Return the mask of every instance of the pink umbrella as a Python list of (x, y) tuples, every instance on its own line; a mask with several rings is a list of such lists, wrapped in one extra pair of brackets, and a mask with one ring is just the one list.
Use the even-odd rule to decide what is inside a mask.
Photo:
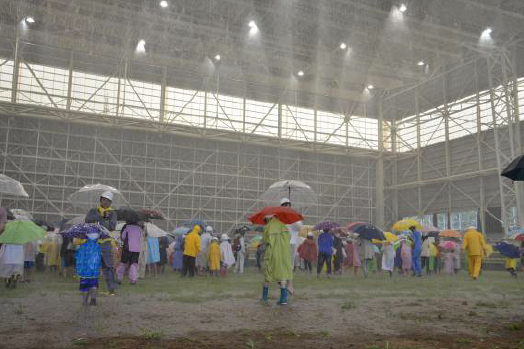
[(423, 226), (422, 229), (419, 230), (423, 233), (440, 232), (440, 231), (437, 227), (431, 226)]

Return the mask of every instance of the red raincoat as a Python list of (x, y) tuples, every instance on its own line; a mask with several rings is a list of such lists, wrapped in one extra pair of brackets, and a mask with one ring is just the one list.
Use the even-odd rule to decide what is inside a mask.
[(317, 259), (318, 252), (316, 242), (312, 239), (307, 238), (303, 243), (299, 246), (298, 251), (300, 258), (304, 259), (310, 262), (316, 261)]

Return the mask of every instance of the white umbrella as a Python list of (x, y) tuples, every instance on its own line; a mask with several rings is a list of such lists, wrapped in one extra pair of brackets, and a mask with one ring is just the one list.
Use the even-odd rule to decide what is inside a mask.
[(147, 236), (150, 237), (162, 237), (167, 235), (167, 232), (166, 232), (154, 224), (149, 222), (146, 222), (146, 226)]
[(127, 203), (125, 199), (121, 193), (116, 188), (98, 183), (99, 184), (88, 185), (84, 186), (79, 190), (69, 196), (69, 200), (74, 207), (85, 208), (90, 208), (94, 207), (98, 205), (100, 201), (100, 197), (104, 192), (109, 191), (113, 193), (112, 207), (120, 207), (126, 205)]
[(14, 179), (3, 174), (0, 174), (0, 194), (7, 194), (17, 196), (29, 197), (22, 184), (18, 181)]
[(31, 221), (33, 221), (33, 217), (28, 211), (21, 209), (11, 209), (12, 214), (14, 215), (15, 219)]
[(311, 206), (317, 202), (317, 196), (313, 190), (306, 183), (295, 180), (284, 180), (273, 183), (261, 197), (260, 199), (273, 206), (279, 206), (281, 198), (289, 198), (293, 206)]

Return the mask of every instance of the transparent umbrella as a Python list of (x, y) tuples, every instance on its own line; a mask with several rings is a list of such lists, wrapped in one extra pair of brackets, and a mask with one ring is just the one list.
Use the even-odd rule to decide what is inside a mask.
[(273, 206), (280, 206), (280, 200), (287, 197), (291, 202), (293, 206), (311, 206), (317, 202), (317, 195), (310, 187), (310, 186), (303, 182), (295, 180), (284, 180), (273, 183), (268, 189), (260, 198), (263, 201)]
[(122, 194), (116, 188), (98, 183), (99, 184), (88, 185), (84, 186), (79, 190), (69, 196), (69, 200), (74, 207), (83, 208), (90, 208), (94, 207), (98, 205), (100, 201), (100, 197), (104, 192), (109, 191), (113, 193), (112, 207), (118, 207), (126, 205), (126, 201)]
[(3, 174), (0, 174), (0, 194), (7, 194), (16, 196), (20, 196), (27, 197), (29, 196), (20, 182), (14, 179)]
[(12, 214), (14, 215), (15, 219), (20, 220), (33, 221), (33, 216), (27, 211), (23, 209), (11, 209)]
[(149, 222), (146, 223), (146, 227), (147, 235), (150, 237), (162, 237), (167, 235), (167, 232), (166, 232), (154, 224)]

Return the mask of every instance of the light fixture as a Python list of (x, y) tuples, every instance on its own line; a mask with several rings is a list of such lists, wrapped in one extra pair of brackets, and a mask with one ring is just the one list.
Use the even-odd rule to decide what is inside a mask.
[(252, 36), (258, 34), (259, 30), (259, 29), (255, 21), (251, 20), (248, 24), (248, 25), (250, 28), (249, 34)]
[(136, 51), (138, 53), (145, 53), (145, 40), (141, 39), (140, 39), (137, 44), (135, 52)]
[(299, 71), (298, 71), (297, 75), (301, 77), (304, 76), (304, 72), (301, 70)]
[(403, 13), (407, 10), (407, 8), (405, 4), (401, 4), (399, 8), (399, 10), (402, 14)]
[(424, 61), (420, 61), (416, 64), (419, 66), (424, 66), (425, 64), (425, 62)]
[(492, 29), (488, 27), (489, 28), (487, 28), (482, 32), (482, 36), (488, 36), (492, 33)]
[(33, 17), (28, 16), (28, 17), (25, 18), (25, 20), (26, 22), (31, 24), (34, 23), (35, 23), (35, 21)]
[(371, 90), (375, 87), (371, 84), (369, 84), (367, 87), (368, 90)]
[(347, 48), (347, 44), (343, 42), (340, 44), (340, 49), (343, 50), (345, 50)]
[(169, 5), (167, 1), (163, 0), (159, 3), (160, 7), (164, 8), (167, 8)]
[(216, 61), (220, 61), (221, 57), (218, 53), (214, 58), (215, 58)]

